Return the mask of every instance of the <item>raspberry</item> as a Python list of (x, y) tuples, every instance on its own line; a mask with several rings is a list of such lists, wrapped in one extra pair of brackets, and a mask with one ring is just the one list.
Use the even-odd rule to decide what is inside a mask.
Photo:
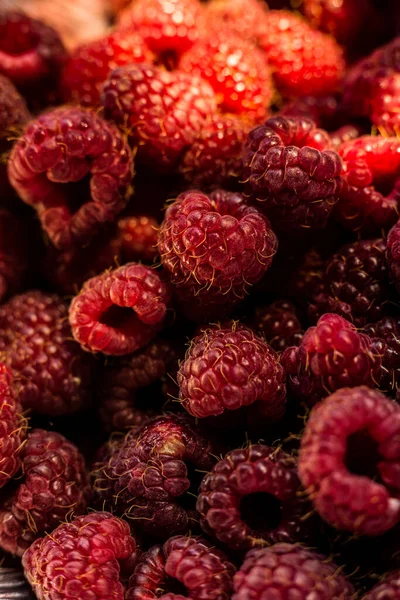
[(322, 127), (330, 130), (335, 122), (340, 112), (340, 104), (338, 94), (317, 95), (319, 96), (308, 95), (295, 98), (284, 104), (279, 113), (282, 116), (287, 117), (304, 118), (313, 120), (318, 127)]
[(289, 302), (281, 300), (264, 307), (259, 307), (256, 312), (254, 320), (254, 326), (256, 331), (263, 336), (269, 345), (277, 352), (281, 352), (290, 346), (298, 346), (302, 339), (304, 333), (295, 309), (294, 305)]
[(83, 457), (75, 446), (58, 433), (36, 429), (29, 433), (21, 455), (23, 475), (23, 481), (2, 503), (0, 510), (0, 544), (6, 551), (21, 556), (34, 540), (46, 531), (50, 531), (69, 515), (84, 513), (89, 499), (90, 489)]
[(152, 262), (157, 256), (157, 246), (158, 230), (159, 226), (157, 222), (154, 218), (143, 215), (139, 216), (131, 216), (123, 218), (118, 221), (118, 233), (121, 243), (121, 252), (125, 261), (129, 262), (137, 260), (144, 262)]
[(262, 120), (267, 115), (269, 106), (272, 101), (273, 89), (269, 67), (264, 54), (249, 41), (225, 30), (213, 31), (209, 38), (200, 41), (188, 52), (183, 57), (179, 66), (182, 70), (204, 78), (212, 87), (217, 96), (218, 105), (221, 111), (245, 116), (248, 120), (257, 121)]
[(400, 571), (395, 571), (388, 574), (365, 595), (361, 600), (395, 600), (399, 596), (400, 592)]
[(331, 141), (332, 145), (335, 149), (339, 149), (341, 145), (356, 139), (363, 135), (365, 132), (365, 128), (359, 125), (353, 124), (349, 124), (341, 127), (335, 131), (330, 134)]
[(391, 394), (396, 394), (399, 388), (400, 380), (400, 317), (386, 317), (375, 323), (366, 325), (362, 331), (371, 338), (375, 338), (380, 341), (381, 345), (380, 352), (382, 356), (382, 376), (380, 382), (380, 389), (385, 392)]
[(343, 161), (343, 168), (346, 184), (343, 188), (336, 210), (340, 223), (353, 231), (361, 230), (363, 233), (380, 232), (382, 228), (386, 229), (394, 225), (398, 217), (400, 198), (400, 179), (398, 174), (400, 166), (400, 141), (396, 138), (372, 136), (363, 136), (345, 143), (339, 148), (339, 153)]
[(64, 248), (87, 242), (107, 221), (113, 221), (115, 217), (124, 207), (128, 199), (130, 183), (133, 175), (133, 162), (130, 150), (119, 132), (93, 112), (73, 107), (62, 107), (42, 115), (28, 125), (24, 133), (14, 147), (9, 160), (8, 172), (10, 181), (21, 198), (36, 209), (43, 228), (55, 246)]
[(211, 0), (205, 5), (206, 11), (205, 15), (207, 23), (210, 23), (213, 30), (228, 30), (246, 39), (256, 42), (257, 38), (262, 34), (265, 17), (267, 11), (264, 3), (259, 0)]
[(153, 66), (143, 64), (120, 67), (111, 72), (104, 86), (102, 100), (106, 115), (129, 133), (131, 144), (138, 148), (137, 156), (139, 160), (159, 169), (168, 171), (175, 168), (186, 148), (190, 146), (208, 117), (216, 111), (216, 104), (214, 94), (210, 86), (199, 78), (180, 72), (168, 72)]
[(79, 295), (74, 298), (70, 306), (69, 315), (73, 336), (85, 350), (114, 355), (122, 355), (131, 353), (145, 346), (155, 335), (161, 327), (166, 314), (169, 295), (167, 287), (160, 279), (156, 272), (145, 266), (134, 263), (129, 263), (116, 269), (92, 278), (85, 283)]
[(61, 589), (63, 600), (71, 600), (86, 597), (91, 600), (103, 600), (107, 598), (114, 600), (124, 600), (124, 588), (119, 580), (120, 566), (118, 561), (130, 558), (136, 549), (135, 539), (130, 535), (128, 524), (110, 514), (101, 512), (75, 518), (71, 523), (62, 523), (48, 536), (36, 540), (23, 556), (23, 564), (26, 577), (33, 588), (38, 600), (59, 600)]
[(379, 535), (392, 528), (400, 519), (400, 488), (397, 475), (400, 465), (400, 454), (398, 444), (400, 429), (400, 407), (376, 390), (362, 386), (354, 388), (343, 388), (325, 399), (312, 410), (302, 438), (299, 460), (299, 472), (302, 483), (307, 490), (319, 514), (334, 527), (363, 535)]
[(283, 600), (287, 598), (295, 598), (299, 600), (305, 600), (312, 597), (328, 600), (346, 600), (353, 596), (354, 591), (352, 586), (340, 572), (337, 566), (325, 557), (301, 546), (283, 543), (279, 543), (267, 548), (250, 550), (246, 555), (245, 561), (234, 577), (234, 593), (231, 600), (262, 600), (269, 598), (276, 600)]
[(265, 51), (267, 59), (273, 70), (275, 82), (280, 92), (285, 96), (297, 96), (329, 94), (337, 88), (344, 74), (345, 65), (342, 50), (333, 38), (312, 28), (307, 22), (298, 16), (286, 10), (270, 10), (263, 22), (263, 34), (258, 40), (261, 48)]
[(21, 568), (5, 567), (0, 567), (0, 598), (7, 600), (7, 598), (14, 600), (34, 600), (33, 592), (23, 575)]
[(50, 415), (63, 415), (74, 412), (87, 405), (91, 397), (92, 388), (93, 364), (92, 358), (84, 353), (71, 338), (71, 331), (67, 318), (67, 307), (59, 297), (38, 291), (30, 291), (16, 296), (0, 307), (0, 348), (4, 361), (12, 370), (18, 381), (18, 397), (24, 409), (30, 408), (38, 412)]
[(285, 411), (285, 395), (284, 372), (277, 359), (277, 354), (250, 329), (235, 322), (220, 326), (208, 327), (193, 339), (178, 372), (177, 380), (180, 387), (179, 398), (186, 410), (192, 415), (199, 418), (220, 415), (226, 411), (233, 411), (260, 401), (265, 416), (270, 420), (280, 419)]
[(235, 550), (247, 549), (267, 543), (304, 541), (307, 537), (309, 527), (305, 518), (310, 509), (310, 504), (304, 499), (297, 473), (296, 460), (282, 451), (258, 444), (242, 449), (233, 450), (215, 465), (212, 471), (202, 481), (197, 502), (197, 508), (201, 517), (201, 526), (206, 533)]
[(21, 413), (21, 406), (16, 396), (13, 386), (13, 377), (11, 371), (4, 364), (0, 363), (0, 489), (12, 477), (18, 472), (21, 464), (21, 453), (26, 432), (26, 422)]
[[(201, 538), (176, 536), (169, 539), (163, 546), (159, 545), (154, 546), (142, 557), (130, 579), (126, 600), (144, 600), (159, 597), (159, 589), (163, 590), (161, 598), (165, 600), (177, 600), (189, 598), (195, 600), (206, 598), (210, 600), (230, 600), (232, 591), (235, 568), (221, 551), (212, 547), (209, 543)], [(186, 589), (185, 596), (167, 592), (170, 588), (174, 589), (177, 583)]]
[(289, 385), (297, 397), (303, 400), (309, 405), (313, 405), (322, 398), (340, 388), (348, 386), (369, 385), (373, 387), (378, 384), (381, 376), (381, 356), (375, 353), (375, 347), (368, 336), (357, 331), (355, 326), (339, 315), (327, 313), (318, 320), (317, 325), (307, 330), (299, 347), (288, 348), (282, 355), (281, 362), (287, 373)]
[(69, 58), (63, 71), (61, 83), (65, 100), (79, 103), (84, 106), (99, 106), (102, 86), (110, 72), (117, 67), (133, 63), (152, 62), (152, 55), (139, 34), (135, 31), (117, 30), (105, 37), (88, 43), (75, 49)]
[(301, 118), (278, 117), (267, 119), (265, 125), (259, 125), (250, 132), (243, 151), (244, 178), (255, 197), (264, 202), (264, 210), (280, 230), (291, 231), (306, 228), (324, 228), (341, 191), (342, 183), (341, 171), (342, 167), (339, 156), (330, 149), (330, 141), (327, 133), (316, 128), (312, 120)]
[(29, 248), (27, 230), (23, 222), (10, 212), (4, 209), (0, 209), (0, 300), (2, 301), (7, 297), (21, 289), (28, 278), (28, 270), (30, 265)]

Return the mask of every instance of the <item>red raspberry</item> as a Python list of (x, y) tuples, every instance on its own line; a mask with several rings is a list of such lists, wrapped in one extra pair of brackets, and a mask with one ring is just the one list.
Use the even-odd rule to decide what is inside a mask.
[(315, 326), (307, 330), (299, 347), (288, 348), (282, 355), (281, 363), (285, 368), (290, 386), (295, 395), (311, 406), (322, 398), (338, 389), (346, 386), (369, 385), (373, 387), (378, 386), (381, 375), (381, 356), (377, 354), (374, 345), (368, 336), (357, 331), (354, 325), (338, 315), (329, 313), (323, 315)]
[(133, 171), (133, 161), (131, 153), (121, 134), (94, 112), (72, 107), (62, 107), (42, 115), (28, 125), (23, 135), (15, 145), (9, 160), (8, 170), (10, 181), (23, 200), (36, 209), (43, 228), (55, 246), (65, 248), (88, 241), (107, 221), (113, 221), (115, 217), (124, 207), (128, 199)]
[(92, 278), (85, 283), (79, 295), (74, 298), (69, 309), (69, 315), (73, 336), (85, 350), (114, 355), (122, 355), (131, 353), (145, 346), (155, 335), (161, 327), (166, 314), (169, 297), (168, 289), (156, 273), (148, 267), (134, 263), (129, 263), (114, 270)]
[(215, 326), (203, 329), (201, 333), (193, 339), (178, 372), (177, 380), (180, 387), (179, 398), (186, 410), (192, 415), (199, 418), (220, 415), (226, 411), (233, 411), (260, 401), (264, 415), (269, 420), (279, 419), (283, 415), (285, 408), (285, 395), (284, 372), (277, 359), (276, 353), (251, 330), (243, 325), (234, 322), (219, 326)]
[(129, 531), (129, 526), (121, 520), (108, 513), (99, 512), (75, 518), (72, 522), (59, 525), (50, 535), (36, 540), (23, 556), (23, 564), (26, 577), (33, 588), (38, 600), (60, 600), (60, 589), (64, 600), (73, 600), (77, 598), (95, 600), (124, 600), (124, 587), (119, 580), (120, 572), (119, 561), (130, 558), (136, 549), (136, 544)]
[(152, 62), (153, 56), (145, 44), (141, 36), (136, 31), (117, 30), (105, 37), (80, 46), (75, 49), (68, 60), (63, 71), (61, 83), (65, 100), (79, 103), (84, 106), (96, 106), (100, 104), (100, 96), (102, 87), (110, 72), (117, 67), (133, 63)]
[[(397, 290), (400, 294), (400, 219), (392, 228), (389, 232), (387, 239), (387, 259), (389, 267), (390, 273), (392, 279), (395, 284)], [(399, 181), (399, 190), (400, 188), (400, 179)]]
[(291, 598), (298, 600), (307, 600), (312, 598), (324, 600), (347, 600), (352, 597), (354, 591), (349, 581), (341, 574), (337, 566), (325, 557), (301, 546), (283, 543), (278, 543), (269, 548), (255, 549), (248, 552), (243, 564), (234, 577), (234, 593), (231, 600), (263, 600), (269, 598), (276, 600), (285, 600)]
[(396, 138), (372, 136), (364, 136), (344, 143), (338, 150), (343, 162), (343, 170), (346, 184), (343, 188), (336, 210), (339, 221), (347, 228), (353, 231), (372, 232), (380, 232), (382, 228), (389, 228), (397, 221), (400, 202), (400, 178), (398, 174), (400, 167), (400, 141)]
[(276, 84), (280, 92), (285, 96), (296, 96), (329, 94), (337, 88), (344, 74), (345, 65), (341, 49), (333, 38), (312, 28), (308, 23), (297, 15), (285, 10), (270, 10), (263, 22), (263, 33), (259, 40), (259, 44), (266, 54), (269, 63), (272, 67)]
[(221, 30), (227, 30), (240, 36), (245, 39), (256, 42), (258, 37), (262, 34), (265, 17), (267, 10), (267, 6), (259, 0), (210, 0), (205, 6), (206, 11), (205, 14), (206, 22), (209, 23), (214, 31)]
[(382, 359), (382, 375), (380, 381), (380, 389), (389, 394), (394, 395), (398, 392), (400, 385), (400, 317), (386, 317), (375, 323), (366, 325), (362, 331), (371, 338), (375, 338), (380, 341), (381, 347), (378, 346)]
[[(159, 598), (159, 589), (163, 590), (161, 600), (184, 600), (188, 599), (199, 600), (203, 598), (209, 600), (230, 600), (233, 586), (233, 577), (235, 568), (221, 551), (211, 546), (207, 541), (201, 538), (177, 536), (169, 539), (163, 546), (159, 545), (154, 546), (142, 557), (130, 579), (126, 600), (142, 600)], [(168, 588), (176, 589), (176, 583), (185, 589), (185, 596), (168, 592)]]
[(264, 337), (268, 344), (277, 352), (281, 352), (290, 346), (298, 346), (302, 339), (304, 332), (295, 309), (294, 305), (289, 302), (280, 300), (264, 307), (259, 307), (256, 312), (254, 320), (254, 327), (257, 332)]
[(50, 531), (70, 514), (82, 514), (86, 509), (90, 494), (89, 482), (83, 457), (76, 446), (57, 433), (36, 429), (29, 433), (21, 455), (23, 475), (23, 482), (18, 481), (18, 487), (1, 503), (0, 514), (0, 544), (6, 551), (21, 556), (34, 540), (45, 532)]
[(376, 390), (363, 386), (355, 388), (343, 388), (325, 399), (312, 410), (302, 438), (299, 460), (299, 472), (302, 483), (307, 490), (319, 514), (329, 523), (335, 527), (363, 535), (379, 535), (392, 528), (400, 519), (400, 485), (398, 479), (400, 464), (400, 454), (398, 442), (400, 431), (400, 407)]
[(243, 152), (244, 178), (255, 197), (264, 202), (264, 209), (276, 226), (285, 231), (298, 230), (304, 228), (324, 228), (341, 191), (342, 183), (341, 171), (342, 167), (339, 156), (330, 149), (330, 141), (327, 133), (315, 127), (313, 121), (303, 118), (278, 117), (267, 119), (265, 125), (259, 125), (250, 132)]
[(118, 221), (118, 235), (121, 245), (121, 252), (124, 260), (128, 262), (133, 261), (152, 262), (157, 256), (157, 242), (159, 225), (154, 218), (143, 215), (139, 216), (131, 216), (123, 218)]
[(50, 415), (63, 415), (77, 411), (89, 402), (92, 390), (93, 358), (85, 354), (71, 338), (71, 330), (67, 319), (68, 313), (67, 306), (58, 296), (46, 294), (39, 291), (30, 291), (16, 296), (0, 307), (0, 348), (4, 361), (12, 370), (18, 381), (18, 397), (24, 408), (30, 408), (38, 412)]
[(28, 271), (31, 262), (28, 231), (23, 222), (11, 213), (4, 209), (0, 209), (0, 300), (2, 301), (7, 297), (21, 289), (28, 278)]
[(26, 433), (27, 424), (21, 413), (21, 406), (17, 399), (13, 385), (13, 377), (11, 371), (4, 364), (0, 363), (0, 489), (12, 477), (18, 472), (21, 464), (21, 453)]
[(106, 116), (114, 121), (129, 133), (131, 143), (138, 148), (137, 158), (161, 170), (172, 170), (179, 161), (185, 149), (190, 146), (208, 117), (216, 111), (215, 96), (210, 86), (199, 78), (180, 72), (168, 72), (151, 65), (127, 65), (111, 72), (104, 86), (102, 100)]
[(362, 136), (365, 132), (365, 128), (359, 125), (353, 124), (349, 124), (341, 127), (335, 131), (330, 134), (331, 143), (335, 150), (339, 149), (341, 145), (354, 140)]
[(381, 80), (379, 87), (373, 90), (371, 100), (371, 120), (384, 135), (391, 135), (395, 137), (399, 136), (400, 126), (400, 119), (398, 109), (400, 98), (400, 73), (396, 73)]
[(363, 596), (362, 600), (394, 600), (399, 597), (400, 593), (400, 571), (394, 571), (389, 573), (377, 584), (365, 595)]

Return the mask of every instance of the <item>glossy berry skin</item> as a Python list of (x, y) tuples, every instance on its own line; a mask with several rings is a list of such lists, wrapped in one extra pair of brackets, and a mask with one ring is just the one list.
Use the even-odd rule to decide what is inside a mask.
[(26, 435), (27, 423), (23, 417), (20, 403), (17, 398), (13, 376), (11, 370), (0, 362), (0, 488), (4, 486), (18, 471), (21, 464), (21, 452), (23, 448), (23, 443)]
[(400, 592), (400, 575), (399, 571), (390, 572), (365, 595), (362, 598), (362, 600), (395, 600), (399, 596)]
[(228, 30), (246, 39), (256, 42), (258, 37), (262, 34), (267, 8), (263, 2), (259, 0), (211, 0), (204, 5), (206, 10), (205, 17), (208, 23), (210, 23), (213, 30)]
[(264, 125), (259, 125), (250, 132), (243, 150), (243, 178), (247, 185), (250, 193), (258, 200), (262, 202), (261, 207), (278, 229), (286, 231), (296, 231), (304, 229), (317, 229), (324, 228), (338, 198), (342, 186), (341, 161), (337, 154), (330, 149), (330, 142), (328, 134), (322, 130), (316, 128), (314, 122), (306, 118), (278, 117), (267, 119)]
[(392, 317), (388, 316), (375, 323), (371, 323), (365, 326), (362, 331), (371, 338), (378, 342), (379, 351), (382, 357), (382, 375), (380, 381), (380, 389), (387, 394), (394, 396), (398, 392), (400, 381), (400, 317)]
[(63, 600), (71, 600), (79, 597), (83, 599), (85, 595), (92, 600), (103, 600), (107, 598), (114, 600), (124, 600), (124, 588), (119, 579), (120, 573), (119, 561), (129, 559), (136, 550), (136, 542), (130, 534), (129, 527), (125, 522), (107, 513), (98, 512), (75, 518), (72, 522), (59, 525), (51, 534), (34, 542), (23, 556), (23, 564), (26, 577), (33, 587), (38, 600), (59, 600), (60, 596), (59, 589), (63, 590)]
[[(313, 409), (302, 438), (299, 459), (299, 472), (302, 483), (307, 490), (320, 516), (336, 528), (363, 535), (380, 535), (393, 527), (400, 521), (400, 485), (398, 479), (400, 453), (397, 442), (400, 429), (400, 407), (377, 390), (361, 386), (353, 388), (343, 388), (326, 398)], [(364, 439), (360, 438), (349, 446), (350, 439), (356, 434), (363, 435)], [(373, 445), (374, 450), (373, 459), (369, 459), (369, 448), (366, 444)], [(353, 468), (352, 461), (357, 464)]]
[[(115, 217), (124, 207), (128, 199), (133, 171), (133, 159), (128, 146), (119, 132), (94, 112), (75, 107), (62, 107), (43, 114), (29, 123), (20, 139), (15, 144), (8, 163), (8, 174), (11, 183), (21, 198), (36, 210), (43, 229), (57, 248), (70, 248), (76, 244), (87, 243), (109, 221), (113, 221)], [(89, 178), (90, 190), (86, 189), (85, 181)]]
[(0, 546), (10, 553), (21, 556), (37, 537), (45, 532), (49, 532), (72, 513), (77, 515), (85, 512), (90, 496), (90, 487), (83, 457), (75, 445), (58, 433), (35, 429), (29, 433), (21, 455), (23, 475), (14, 491), (1, 502), (0, 511)]
[(354, 325), (339, 315), (327, 313), (320, 318), (315, 326), (307, 330), (299, 347), (287, 348), (281, 358), (281, 362), (285, 369), (288, 379), (288, 384), (296, 396), (311, 406), (337, 389), (350, 386), (367, 385), (374, 387), (378, 385), (381, 375), (381, 357), (378, 350), (368, 336), (358, 332)]
[(275, 351), (280, 352), (291, 346), (298, 346), (302, 339), (304, 331), (297, 315), (295, 306), (288, 301), (278, 300), (267, 306), (257, 308), (254, 320), (254, 327), (258, 334), (263, 337), (266, 341)]
[(387, 237), (387, 259), (391, 278), (396, 287), (398, 292), (400, 289), (400, 221), (397, 221), (390, 231)]
[(80, 343), (84, 350), (113, 355), (122, 355), (131, 353), (146, 345), (155, 335), (160, 328), (166, 314), (169, 295), (167, 286), (162, 282), (157, 273), (148, 267), (135, 263), (129, 263), (116, 269), (92, 278), (85, 283), (79, 295), (74, 298), (69, 308), (69, 318), (74, 338)]
[(270, 597), (276, 600), (284, 600), (291, 597), (301, 600), (307, 600), (312, 598), (324, 600), (348, 600), (354, 593), (352, 586), (340, 572), (337, 566), (325, 557), (299, 545), (279, 543), (267, 548), (250, 550), (246, 555), (244, 562), (234, 577), (234, 593), (231, 600), (263, 600)]
[(117, 224), (118, 230), (117, 236), (121, 244), (121, 254), (125, 262), (138, 261), (152, 263), (157, 256), (157, 242), (159, 225), (154, 218), (144, 215), (130, 216), (119, 219)]

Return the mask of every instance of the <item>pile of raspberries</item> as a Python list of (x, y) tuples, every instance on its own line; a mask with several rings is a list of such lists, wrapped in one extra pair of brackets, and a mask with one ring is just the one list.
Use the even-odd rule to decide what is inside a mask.
[(104, 0), (109, 21), (106, 35), (82, 45), (63, 37), (72, 18), (65, 3), (64, 27), (58, 30), (5, 1), (0, 8), (0, 600), (400, 600), (400, 8), (397, 0), (270, 0), (160, 0)]

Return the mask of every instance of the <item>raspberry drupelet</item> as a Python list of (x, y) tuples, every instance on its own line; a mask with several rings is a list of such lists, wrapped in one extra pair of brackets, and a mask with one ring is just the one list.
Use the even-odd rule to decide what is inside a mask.
[(256, 42), (258, 37), (262, 34), (263, 26), (267, 10), (266, 4), (259, 0), (211, 0), (205, 4), (205, 15), (207, 22), (211, 24), (212, 29), (228, 30), (246, 39)]
[(361, 330), (380, 345), (377, 346), (382, 357), (382, 375), (380, 381), (380, 389), (384, 392), (393, 396), (397, 395), (400, 384), (400, 317), (392, 317), (388, 316), (375, 323), (370, 323)]
[(373, 341), (366, 335), (357, 331), (354, 325), (339, 315), (327, 313), (320, 318), (315, 326), (307, 330), (299, 347), (292, 347), (285, 350), (281, 358), (281, 363), (285, 369), (287, 375), (289, 387), (298, 398), (311, 406), (326, 396), (338, 389), (347, 386), (353, 387), (361, 385), (378, 386), (382, 374), (381, 370), (382, 358)]
[(131, 181), (133, 176), (133, 161), (131, 152), (122, 135), (94, 112), (76, 107), (62, 107), (43, 114), (28, 124), (23, 134), (14, 147), (9, 160), (8, 172), (11, 183), (20, 197), (37, 211), (42, 227), (57, 248), (69, 248), (75, 244), (86, 243), (109, 221), (113, 221), (115, 217), (125, 206), (129, 198)]
[(362, 600), (395, 600), (399, 597), (400, 593), (400, 571), (393, 571), (384, 576), (381, 581), (374, 586), (367, 594), (362, 597)]
[(391, 278), (396, 287), (397, 291), (400, 292), (400, 219), (392, 228), (389, 232), (387, 239), (387, 255), (386, 253)]
[(72, 300), (69, 311), (69, 318), (74, 338), (79, 342), (84, 350), (113, 355), (122, 355), (131, 353), (143, 347), (154, 337), (161, 327), (166, 314), (169, 297), (169, 290), (155, 271), (146, 266), (135, 263), (129, 263), (116, 269), (90, 279), (84, 285), (80, 293)]
[[(163, 600), (173, 600), (188, 599), (199, 600), (203, 598), (209, 600), (230, 600), (233, 587), (233, 577), (235, 568), (221, 551), (213, 547), (205, 540), (201, 538), (180, 536), (171, 537), (164, 545), (155, 545), (142, 556), (129, 582), (126, 600), (149, 600), (159, 598)], [(179, 586), (184, 589), (185, 596), (168, 591)]]
[(331, 145), (329, 135), (324, 131), (316, 128), (314, 122), (308, 119), (277, 116), (269, 119), (262, 125), (257, 126), (250, 132), (243, 150), (243, 178), (247, 185), (250, 193), (261, 202), (260, 206), (271, 219), (274, 226), (284, 231), (296, 231), (304, 229), (319, 229), (324, 228), (335, 204), (338, 200), (342, 185), (342, 165), (339, 156), (330, 149)]
[(254, 319), (254, 327), (257, 332), (264, 337), (266, 341), (275, 351), (280, 352), (291, 346), (298, 346), (302, 340), (304, 332), (301, 324), (299, 320), (295, 306), (288, 301), (278, 300), (267, 306), (257, 308)]
[(4, 486), (19, 470), (21, 463), (21, 454), (26, 434), (27, 424), (25, 418), (21, 415), (22, 410), (15, 391), (13, 376), (11, 370), (0, 362), (0, 488)]
[(347, 600), (353, 596), (354, 592), (352, 585), (340, 572), (338, 566), (331, 562), (325, 557), (299, 545), (279, 543), (267, 548), (249, 550), (243, 564), (234, 576), (234, 592), (231, 600), (263, 600), (269, 598), (276, 600), (284, 600), (288, 598), (296, 598), (296, 600), (306, 600), (313, 598), (327, 600)]
[(130, 559), (136, 550), (136, 543), (130, 533), (128, 524), (108, 513), (99, 512), (75, 518), (71, 523), (62, 523), (48, 536), (36, 540), (23, 556), (23, 564), (26, 577), (33, 588), (38, 600), (59, 600), (61, 588), (63, 600), (70, 600), (87, 597), (91, 600), (103, 600), (107, 598), (114, 600), (124, 600), (124, 587), (120, 580), (120, 562)]
[(123, 260), (127, 262), (136, 261), (151, 263), (157, 256), (157, 242), (159, 225), (154, 218), (144, 215), (130, 216), (119, 219), (117, 224), (118, 234), (117, 234), (121, 244), (121, 252)]
[(50, 532), (62, 521), (72, 514), (78, 515), (85, 512), (90, 496), (90, 487), (83, 457), (75, 445), (58, 433), (35, 429), (29, 433), (21, 455), (23, 478), (18, 480), (15, 488), (2, 500), (0, 507), (0, 545), (4, 550), (20, 557), (34, 540), (45, 532)]

